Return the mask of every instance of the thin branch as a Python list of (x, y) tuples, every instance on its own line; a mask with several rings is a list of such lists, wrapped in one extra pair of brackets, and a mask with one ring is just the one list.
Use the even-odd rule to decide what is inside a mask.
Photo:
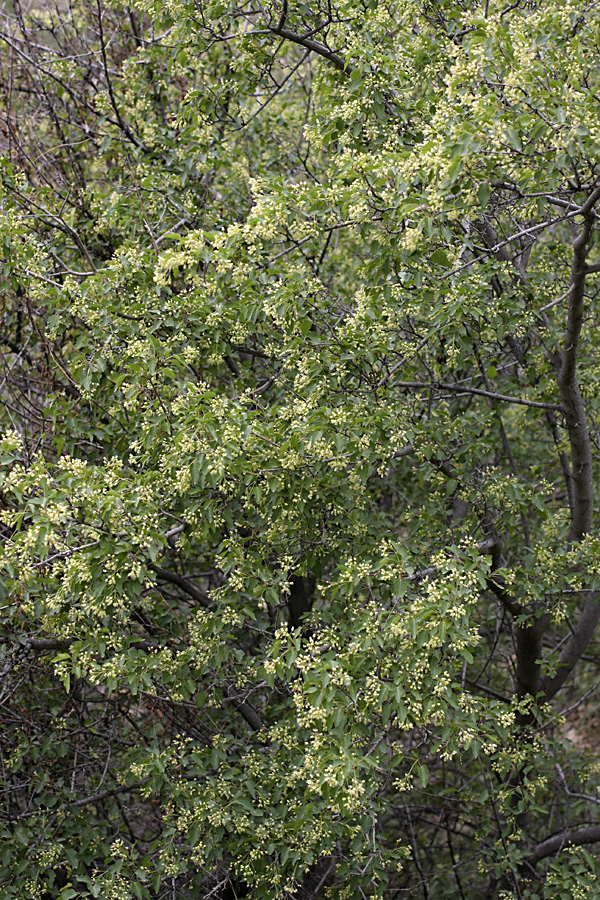
[[(431, 566), (426, 568), (419, 570), (413, 574), (406, 577), (404, 580), (411, 582), (416, 581), (420, 581), (425, 579), (434, 577), (438, 574), (439, 568), (436, 566)], [(488, 555), (495, 545), (496, 541), (496, 538), (487, 538), (477, 544), (477, 548), (480, 555)]]
[(505, 247), (522, 237), (530, 235), (549, 228), (564, 221), (568, 220), (577, 215), (583, 215), (582, 208), (573, 210), (569, 213), (524, 229), (512, 235), (508, 238), (490, 247), (485, 249), (477, 259), (472, 259), (457, 267), (438, 276), (439, 279), (444, 279), (450, 277), (471, 266), (477, 261), (481, 260), (490, 255), (498, 257), (499, 252)]
[(145, 149), (122, 118), (115, 96), (108, 66), (106, 51), (106, 45), (104, 37), (103, 24), (103, 11), (101, 5), (100, 0), (96, 0), (100, 46), (103, 66), (111, 104), (120, 127), (122, 131), (131, 142), (139, 149)]
[(79, 808), (89, 805), (107, 798), (113, 796), (130, 791), (136, 790), (146, 784), (146, 781), (137, 781), (132, 784), (120, 786), (116, 788), (111, 789), (100, 792), (92, 796), (76, 801), (68, 805), (72, 807)]
[(572, 798), (576, 800), (580, 800), (598, 805), (600, 805), (600, 799), (582, 793), (574, 792), (569, 789), (566, 777), (559, 763), (555, 763), (555, 767), (563, 788), (565, 794), (568, 798)]
[(525, 406), (542, 409), (547, 409), (555, 411), (561, 411), (562, 407), (557, 405), (534, 401), (527, 400), (481, 389), (473, 388), (462, 385), (442, 383), (412, 382), (398, 382), (393, 386), (401, 388), (421, 388), (426, 389), (437, 388), (454, 392), (473, 394), (490, 398), (500, 401), (513, 403)]
[(285, 77), (276, 87), (274, 91), (263, 104), (250, 115), (248, 119), (244, 121), (242, 126), (234, 131), (247, 127), (249, 123), (265, 109), (277, 96), (283, 88), (284, 86), (294, 74), (307, 59), (311, 52), (309, 48), (298, 62), (288, 73)]

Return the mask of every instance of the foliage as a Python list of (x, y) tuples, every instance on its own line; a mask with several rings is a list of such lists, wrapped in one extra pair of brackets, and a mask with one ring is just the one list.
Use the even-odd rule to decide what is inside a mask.
[(600, 359), (597, 341), (600, 13), (596, 3), (349, 0), (253, 4), (211, 0), (49, 2), (29, 8), (18, 0), (2, 13), (2, 411), (1, 473), (3, 594), (0, 657), (3, 675), (1, 891), (6, 898), (352, 898), (356, 897), (525, 898), (592, 896), (597, 889), (597, 763), (564, 737), (566, 717), (596, 690), (600, 562), (594, 502), (599, 457)]

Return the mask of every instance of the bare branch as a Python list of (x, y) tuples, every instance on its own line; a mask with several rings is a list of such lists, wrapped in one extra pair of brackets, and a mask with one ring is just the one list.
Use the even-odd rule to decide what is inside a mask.
[(103, 791), (89, 797), (76, 801), (70, 805), (73, 807), (78, 808), (84, 807), (112, 796), (127, 792), (136, 790), (148, 783), (145, 781), (138, 781), (131, 784)]
[(287, 0), (284, 0), (281, 16), (276, 26), (272, 26), (267, 23), (267, 27), (270, 32), (298, 45), (302, 46), (308, 50), (314, 52), (324, 58), (333, 63), (336, 68), (348, 75), (352, 73), (353, 67), (337, 53), (329, 48), (324, 44), (315, 40), (310, 35), (301, 35), (285, 27), (285, 22), (287, 15)]
[(241, 698), (233, 686), (229, 685), (227, 698), (234, 706), (254, 731), (259, 731), (264, 728), (264, 724), (260, 716), (254, 707), (246, 701)]
[(473, 394), (486, 397), (500, 401), (513, 403), (534, 408), (545, 409), (556, 411), (560, 411), (562, 407), (552, 404), (527, 400), (481, 389), (473, 388), (463, 385), (440, 383), (414, 382), (398, 382), (393, 386), (401, 388), (436, 388), (464, 394)]
[(537, 845), (532, 855), (528, 858), (527, 862), (534, 866), (541, 860), (548, 857), (559, 853), (570, 846), (580, 846), (600, 841), (600, 825), (595, 825), (589, 827), (561, 832), (548, 838)]
[(8, 636), (0, 636), (0, 645), (13, 644), (26, 650), (31, 649), (41, 651), (66, 650), (72, 643), (72, 639), (44, 638), (30, 638), (24, 643), (20, 643), (16, 637), (12, 638)]

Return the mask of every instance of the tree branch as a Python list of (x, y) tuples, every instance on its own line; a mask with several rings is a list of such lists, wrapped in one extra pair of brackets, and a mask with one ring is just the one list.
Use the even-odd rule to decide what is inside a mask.
[[(73, 643), (75, 639), (71, 638), (64, 639), (56, 638), (28, 638), (25, 643), (21, 643), (18, 638), (4, 635), (0, 637), (0, 645), (12, 644), (16, 647), (20, 647), (26, 650), (35, 650), (41, 652), (46, 652), (58, 650), (67, 650)], [(130, 645), (134, 648), (144, 650), (155, 650), (170, 649), (160, 644), (143, 640), (136, 640)]]
[[(259, 714), (251, 704), (241, 698), (233, 686), (228, 685), (226, 700), (232, 703), (235, 708), (255, 732), (265, 727)], [(16, 644), (27, 649), (32, 649), (40, 651), (65, 650), (73, 643), (75, 639), (43, 639), (33, 638), (28, 640), (26, 644)], [(171, 649), (162, 645), (146, 641), (134, 641), (131, 646), (137, 649), (146, 650), (156, 650)], [(0, 636), (0, 644), (11, 644), (11, 638), (6, 636)]]
[(549, 425), (552, 431), (552, 435), (557, 451), (558, 456), (563, 474), (568, 497), (571, 516), (573, 515), (574, 497), (573, 480), (568, 458), (566, 454), (560, 450), (560, 441), (561, 441), (556, 418), (552, 412), (548, 410), (546, 417)]
[[(594, 498), (593, 467), (590, 438), (583, 399), (580, 392), (577, 376), (577, 358), (583, 320), (584, 291), (587, 268), (585, 261), (593, 229), (593, 207), (600, 198), (600, 188), (596, 188), (578, 211), (585, 217), (580, 233), (573, 243), (573, 257), (567, 321), (564, 343), (557, 374), (557, 380), (571, 446), (572, 461), (571, 472), (572, 493), (569, 541), (579, 541), (591, 530)], [(588, 595), (581, 617), (568, 639), (560, 655), (555, 677), (545, 679), (543, 687), (547, 699), (553, 697), (566, 681), (590, 642), (600, 619), (600, 594), (596, 592)]]
[[(144, 786), (148, 783), (148, 779), (139, 781), (125, 785), (99, 792), (97, 794), (75, 801), (66, 803), (61, 809), (68, 809), (81, 808), (86, 806), (103, 800), (111, 796), (117, 796), (120, 794), (136, 790)], [(19, 816), (19, 819), (27, 819), (45, 812), (50, 812), (50, 808), (40, 807)], [(53, 809), (54, 816), (56, 813)]]
[(68, 805), (71, 807), (78, 808), (83, 807), (115, 795), (126, 792), (136, 790), (146, 784), (147, 780), (135, 782), (129, 785), (125, 785), (103, 791), (91, 796), (74, 802)]
[(305, 580), (302, 576), (293, 575), (290, 580), (290, 592), (288, 600), (289, 620), (290, 628), (295, 629), (301, 627), (303, 620), (303, 616), (311, 609), (311, 604), (306, 587)]
[(150, 565), (149, 567), (156, 575), (159, 580), (171, 583), (177, 586), (196, 601), (206, 608), (211, 608), (210, 599), (206, 593), (192, 584), (185, 578), (173, 572)]
[[(549, 616), (546, 614), (541, 616), (532, 624), (526, 624), (516, 627), (516, 666), (517, 696), (521, 698), (528, 696), (535, 697), (539, 691), (540, 683), (540, 661), (542, 657), (542, 639), (548, 624)], [(525, 720), (531, 720), (528, 713)]]
[(31, 649), (41, 651), (66, 650), (72, 644), (72, 639), (44, 638), (31, 638), (27, 639), (26, 643), (22, 644), (15, 638), (8, 636), (0, 636), (0, 645), (14, 643), (15, 645), (24, 649)]
[(600, 825), (596, 825), (580, 829), (566, 831), (550, 837), (537, 845), (532, 855), (528, 858), (527, 862), (534, 866), (541, 860), (557, 853), (570, 846), (579, 846), (600, 841)]
[[(481, 260), (490, 255), (500, 258), (498, 254), (502, 249), (522, 237), (531, 235), (550, 228), (555, 225), (566, 220), (569, 220), (578, 215), (588, 215), (593, 220), (593, 210), (585, 212), (587, 201), (584, 205), (578, 209), (574, 209), (562, 216), (525, 228), (490, 247), (486, 248), (479, 258)], [(472, 259), (450, 270), (449, 270), (438, 276), (439, 279), (446, 279), (473, 265), (474, 261)]]
[[(431, 566), (420, 570), (411, 575), (407, 575), (404, 580), (411, 582), (417, 582), (428, 578), (432, 578), (437, 575), (439, 570), (437, 566)], [(495, 543), (495, 538), (491, 537), (490, 536), (477, 544), (477, 548), (480, 555), (487, 555), (491, 550)]]
[(556, 674), (551, 678), (545, 678), (543, 688), (546, 699), (549, 700), (558, 692), (570, 675), (576, 664), (587, 648), (593, 636), (600, 619), (600, 592), (595, 592), (588, 596), (580, 619), (567, 640), (558, 660)]
[(591, 530), (593, 507), (593, 472), (591, 446), (584, 405), (577, 378), (577, 359), (582, 325), (586, 266), (585, 260), (593, 228), (592, 210), (600, 195), (600, 188), (596, 188), (578, 212), (585, 217), (581, 232), (573, 243), (573, 257), (567, 323), (557, 380), (571, 445), (572, 457), (573, 504), (569, 541), (578, 541)]
[(280, 23), (275, 27), (267, 25), (268, 30), (272, 33), (301, 46), (317, 54), (333, 63), (336, 68), (348, 75), (352, 73), (353, 67), (334, 51), (330, 50), (326, 45), (307, 36), (306, 37), (290, 30), (282, 25), (280, 18)]
[(481, 389), (473, 388), (462, 385), (442, 383), (412, 382), (398, 382), (393, 386), (401, 388), (436, 388), (461, 393), (473, 394), (486, 397), (500, 401), (513, 403), (525, 406), (556, 411), (561, 411), (562, 407), (552, 404), (528, 400)]
[(242, 699), (232, 685), (230, 685), (227, 694), (227, 698), (234, 706), (254, 731), (259, 731), (264, 728), (264, 724), (260, 716), (254, 707)]

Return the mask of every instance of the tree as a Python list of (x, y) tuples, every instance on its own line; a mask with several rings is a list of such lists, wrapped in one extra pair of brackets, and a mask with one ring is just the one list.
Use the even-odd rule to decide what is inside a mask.
[(202, 898), (569, 898), (594, 895), (598, 866), (597, 761), (565, 736), (569, 715), (591, 703), (597, 686), (600, 555), (593, 496), (598, 481), (600, 356), (596, 338), (600, 170), (598, 5), (574, 0), (295, 3), (212, 0), (49, 2), (30, 8), (19, 1), (2, 12), (2, 518), (4, 593), (1, 608), (3, 828), (0, 881), (4, 897)]

